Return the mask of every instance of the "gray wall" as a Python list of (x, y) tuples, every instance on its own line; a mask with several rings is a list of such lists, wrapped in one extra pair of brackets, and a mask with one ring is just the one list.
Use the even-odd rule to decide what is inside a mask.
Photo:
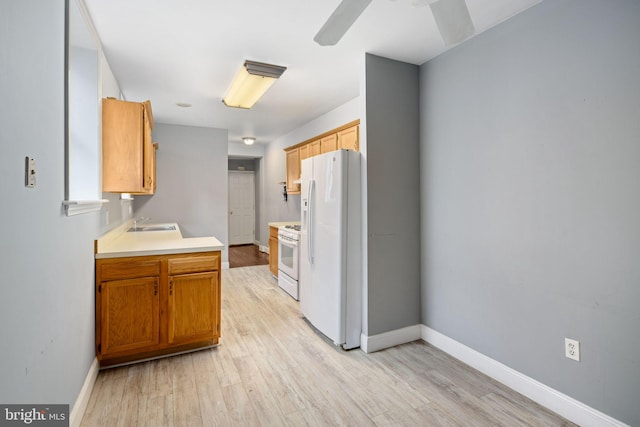
[(153, 196), (135, 196), (134, 205), (134, 217), (151, 217), (150, 222), (178, 222), (184, 237), (214, 236), (224, 244), (223, 261), (227, 261), (228, 229), (228, 183), (227, 160), (227, 130), (156, 123), (153, 133), (154, 140), (160, 144), (157, 153), (157, 190)]
[(366, 145), (364, 151), (367, 180), (366, 184), (367, 222), (367, 256), (366, 265), (368, 281), (366, 301), (364, 333), (370, 336), (420, 323), (420, 215), (419, 98), (419, 68), (413, 65), (367, 54), (365, 60)]
[[(0, 90), (3, 100), (0, 106), (0, 191), (4, 205), (0, 212), (0, 268), (2, 275), (0, 290), (0, 403), (74, 403), (94, 358), (94, 275), (93, 240), (99, 236), (99, 213), (65, 217), (60, 203), (64, 200), (64, 31), (64, 0), (2, 0), (0, 5)], [(24, 156), (35, 157), (37, 169), (37, 186), (31, 190), (24, 186)]]
[[(551, 387), (631, 425), (640, 425), (640, 308), (640, 24), (640, 2), (633, 0), (547, 0), (421, 67), (422, 271), (422, 323)], [(579, 364), (564, 357), (564, 336), (581, 342), (582, 360)]]

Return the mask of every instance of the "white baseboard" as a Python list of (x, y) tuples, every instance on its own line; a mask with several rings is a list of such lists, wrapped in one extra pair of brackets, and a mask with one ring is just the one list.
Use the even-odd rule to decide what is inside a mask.
[(627, 425), (562, 393), (535, 380), (497, 361), (486, 356), (467, 346), (424, 325), (420, 325), (422, 339), (501, 383), (526, 396), (532, 400), (553, 411), (573, 422), (584, 427), (592, 427), (612, 426), (621, 427)]
[(86, 377), (80, 392), (70, 412), (69, 421), (69, 427), (79, 427), (89, 402), (89, 399), (99, 372), (99, 363), (97, 358), (94, 358)]
[(407, 327), (371, 336), (361, 335), (361, 349), (366, 353), (370, 353), (398, 345), (421, 339), (421, 325), (413, 325)]
[(223, 270), (227, 270), (231, 267), (230, 266), (229, 262), (222, 262), (222, 268)]
[(257, 243), (255, 244), (259, 246), (259, 251), (265, 253), (269, 254), (270, 253), (269, 248), (268, 246), (260, 245), (258, 241)]

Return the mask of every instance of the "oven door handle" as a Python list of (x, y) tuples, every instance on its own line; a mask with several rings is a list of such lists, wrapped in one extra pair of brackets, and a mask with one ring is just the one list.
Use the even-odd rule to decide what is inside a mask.
[(292, 247), (298, 247), (298, 241), (284, 236), (280, 236), (279, 239), (282, 243), (284, 245)]

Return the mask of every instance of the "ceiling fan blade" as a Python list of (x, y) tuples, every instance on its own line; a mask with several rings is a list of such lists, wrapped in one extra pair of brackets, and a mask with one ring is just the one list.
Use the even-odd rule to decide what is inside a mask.
[(371, 2), (373, 0), (343, 0), (340, 4), (334, 11), (313, 39), (321, 46), (331, 46), (337, 43)]
[(430, 5), (431, 9), (440, 32), (446, 46), (457, 44), (471, 36), (476, 32), (468, 10), (465, 0), (438, 0)]

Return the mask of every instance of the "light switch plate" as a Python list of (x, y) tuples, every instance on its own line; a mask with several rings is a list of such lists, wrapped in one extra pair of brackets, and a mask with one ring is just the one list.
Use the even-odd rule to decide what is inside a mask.
[(26, 187), (31, 188), (35, 187), (36, 181), (36, 167), (34, 159), (27, 156), (25, 159), (25, 183)]

